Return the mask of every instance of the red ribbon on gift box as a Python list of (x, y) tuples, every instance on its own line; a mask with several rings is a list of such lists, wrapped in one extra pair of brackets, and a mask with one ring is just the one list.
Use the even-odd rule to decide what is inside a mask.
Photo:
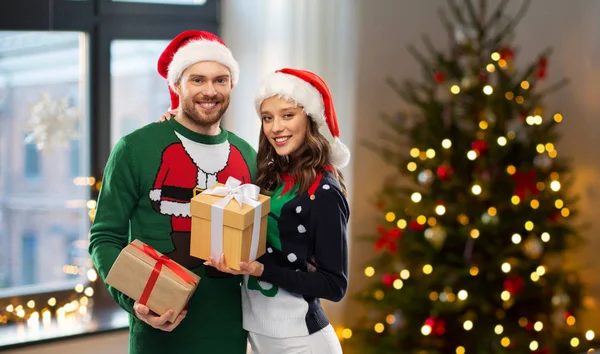
[(145, 244), (141, 247), (138, 246), (132, 243), (131, 245), (143, 252), (157, 261), (142, 293), (139, 303), (145, 306), (155, 285), (163, 266), (165, 266), (170, 269), (183, 280), (194, 285), (197, 285), (195, 279), (188, 274), (183, 267), (182, 267), (169, 258), (163, 255), (159, 256), (155, 249)]

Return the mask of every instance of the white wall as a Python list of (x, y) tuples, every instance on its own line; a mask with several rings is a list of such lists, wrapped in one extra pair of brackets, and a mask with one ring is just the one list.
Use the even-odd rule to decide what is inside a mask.
[[(253, 102), (254, 93), (262, 77), (280, 68), (289, 67), (313, 71), (326, 81), (332, 94), (340, 128), (340, 139), (353, 151), (355, 119), (354, 107), (356, 74), (355, 64), (356, 12), (356, 0), (223, 0), (222, 13), (223, 20), (222, 37), (240, 64), (241, 75), (239, 83), (234, 89), (231, 103), (224, 120), (224, 126), (240, 136), (257, 148), (260, 120), (255, 110)], [(326, 304), (328, 314), (332, 323), (341, 325), (344, 315), (342, 304)], [(343, 171), (348, 188), (352, 191), (352, 161)], [(350, 191), (349, 199), (353, 199)]]
[[(552, 95), (546, 102), (549, 111), (560, 110), (565, 118), (562, 125), (563, 138), (558, 145), (558, 154), (571, 157), (577, 179), (573, 188), (580, 196), (581, 221), (594, 222), (600, 209), (600, 157), (595, 144), (600, 132), (600, 102), (597, 98), (600, 87), (600, 21), (600, 1), (533, 0), (530, 10), (518, 28), (516, 39), (518, 65), (528, 65), (535, 56), (550, 45), (555, 49), (549, 60), (548, 83), (556, 81), (565, 76), (571, 80), (570, 86)], [(394, 113), (406, 107), (384, 83), (385, 77), (389, 75), (399, 80), (416, 77), (418, 66), (405, 49), (409, 43), (421, 48), (421, 36), (427, 33), (437, 45), (447, 48), (446, 33), (438, 21), (437, 9), (446, 3), (442, 0), (414, 1), (382, 0), (359, 1), (358, 62), (355, 141), (374, 140), (384, 125), (377, 119), (380, 112)], [(354, 201), (352, 205), (352, 221), (353, 237), (374, 230), (377, 213), (368, 204), (379, 190), (383, 177), (393, 172), (376, 154), (355, 145), (354, 162)], [(578, 256), (590, 293), (600, 299), (600, 283), (596, 275), (600, 269), (600, 259), (595, 255), (600, 246), (600, 223), (596, 222), (585, 233), (590, 243)], [(369, 247), (360, 247), (355, 243), (351, 277), (354, 292), (361, 286), (365, 262), (370, 256)], [(585, 320), (598, 326), (598, 309), (586, 313)], [(357, 308), (352, 306), (348, 320), (356, 317)], [(521, 1), (510, 1), (513, 11)]]

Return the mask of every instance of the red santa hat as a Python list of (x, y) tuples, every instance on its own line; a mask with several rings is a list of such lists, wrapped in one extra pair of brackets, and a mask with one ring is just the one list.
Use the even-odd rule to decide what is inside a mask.
[(348, 149), (339, 139), (339, 128), (331, 94), (324, 80), (314, 73), (303, 70), (285, 68), (276, 71), (265, 78), (261, 84), (255, 97), (255, 105), (256, 111), (260, 116), (260, 106), (265, 99), (275, 96), (294, 101), (297, 105), (302, 106), (305, 113), (312, 118), (317, 125), (321, 134), (329, 141), (331, 153), (330, 163), (338, 168), (343, 168), (349, 163), (350, 153)]
[(174, 86), (178, 81), (185, 70), (196, 63), (203, 61), (214, 61), (222, 64), (230, 69), (232, 87), (236, 85), (239, 79), (239, 66), (231, 52), (220, 38), (212, 33), (204, 31), (192, 30), (188, 30), (180, 34), (171, 41), (159, 57), (158, 64), (158, 71), (160, 75), (168, 80), (171, 103), (171, 109), (176, 109), (179, 104), (179, 98), (174, 90)]

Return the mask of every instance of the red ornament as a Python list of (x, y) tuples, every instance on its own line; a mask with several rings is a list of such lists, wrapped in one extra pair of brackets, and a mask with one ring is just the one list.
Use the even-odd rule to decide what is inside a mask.
[(478, 154), (482, 154), (486, 152), (487, 151), (489, 147), (488, 143), (482, 140), (477, 140), (473, 142), (472, 143), (472, 149), (476, 151)]
[(564, 316), (565, 322), (569, 317), (573, 316), (572, 313), (571, 313), (568, 311), (567, 310), (564, 314)]
[(445, 81), (445, 75), (441, 72), (436, 72), (434, 75), (434, 79), (437, 83), (441, 83)]
[(443, 164), (438, 167), (436, 172), (438, 177), (442, 180), (446, 181), (450, 179), (453, 175), (454, 171), (453, 167), (448, 165)]
[(445, 333), (446, 325), (444, 320), (437, 318), (431, 317), (426, 320), (424, 324), (430, 327), (431, 329), (431, 334), (438, 336), (440, 336), (444, 334)]
[(551, 350), (549, 346), (546, 345), (541, 348), (537, 350), (532, 352), (532, 354), (551, 354)]
[(399, 275), (395, 273), (391, 273), (393, 274), (386, 274), (382, 276), (382, 284), (388, 287), (392, 286), (395, 280), (399, 279)]
[(556, 222), (561, 217), (560, 212), (557, 211), (549, 215), (548, 220), (553, 221), (551, 222)]
[(504, 282), (504, 289), (510, 293), (511, 295), (515, 295), (521, 292), (524, 286), (524, 279), (518, 276), (512, 276), (507, 278)]
[(374, 246), (376, 251), (380, 251), (385, 248), (389, 253), (395, 253), (397, 250), (397, 241), (401, 235), (401, 231), (398, 227), (394, 227), (388, 230), (382, 226), (378, 226), (376, 231), (380, 234), (380, 238), (376, 242)]
[(526, 172), (517, 171), (510, 177), (515, 181), (516, 185), (513, 193), (517, 196), (522, 200), (525, 199), (526, 195), (528, 191), (533, 195), (538, 195), (539, 191), (537, 188), (535, 179), (536, 175), (536, 171), (533, 168)]
[(507, 60), (505, 61), (511, 60), (514, 56), (514, 50), (510, 48), (504, 48), (499, 51), (500, 57), (500, 59)]
[(534, 328), (534, 323), (532, 321), (528, 321), (528, 322), (525, 327), (527, 331), (532, 331)]
[(408, 226), (409, 230), (414, 231), (423, 231), (425, 228), (425, 226), (420, 224), (415, 220), (413, 220), (409, 222)]
[(543, 57), (541, 57), (538, 63), (537, 74), (537, 78), (539, 79), (543, 79), (546, 77), (547, 67), (547, 58)]

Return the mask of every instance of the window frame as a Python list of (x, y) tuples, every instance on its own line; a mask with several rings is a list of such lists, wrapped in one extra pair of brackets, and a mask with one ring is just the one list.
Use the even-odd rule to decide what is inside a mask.
[[(190, 29), (207, 30), (219, 35), (219, 26), (220, 0), (209, 0), (201, 6), (187, 5), (174, 5), (115, 2), (111, 0), (29, 0), (27, 1), (0, 1), (0, 31), (77, 31), (86, 33), (88, 37), (88, 98), (89, 128), (86, 133), (90, 146), (90, 175), (98, 181), (102, 179), (105, 165), (111, 151), (111, 52), (111, 41), (116, 40), (170, 40), (182, 31)], [(53, 297), (59, 301), (72, 295), (74, 288), (69, 288), (40, 293), (23, 294), (0, 299), (0, 309), (4, 309), (7, 303), (23, 303), (28, 300), (41, 301)], [(92, 284), (94, 291), (94, 315), (105, 316), (108, 312), (120, 311), (100, 279)], [(57, 338), (46, 338), (38, 340), (4, 346), (0, 344), (0, 350), (42, 343)], [(92, 187), (90, 198), (96, 199), (99, 191)], [(97, 333), (114, 330), (116, 328), (107, 328), (92, 332)]]

